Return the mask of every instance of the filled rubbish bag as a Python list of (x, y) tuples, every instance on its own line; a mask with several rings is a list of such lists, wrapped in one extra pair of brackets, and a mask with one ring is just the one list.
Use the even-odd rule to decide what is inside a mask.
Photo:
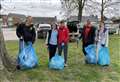
[(52, 69), (56, 69), (60, 70), (64, 69), (64, 58), (63, 57), (58, 55), (59, 54), (55, 54), (55, 56), (50, 60), (49, 64), (49, 68)]
[(106, 47), (101, 47), (98, 52), (98, 64), (101, 65), (109, 65), (110, 63), (110, 62), (109, 49)]
[(87, 63), (92, 64), (96, 64), (97, 62), (96, 53), (96, 49), (95, 45), (90, 45), (85, 48), (86, 54), (87, 52), (86, 59)]
[(32, 45), (33, 44), (29, 42), (27, 45), (27, 47), (26, 45), (18, 56), (19, 62), (18, 63), (21, 69), (27, 69), (32, 68), (36, 66), (37, 66), (38, 62), (38, 60), (34, 49)]

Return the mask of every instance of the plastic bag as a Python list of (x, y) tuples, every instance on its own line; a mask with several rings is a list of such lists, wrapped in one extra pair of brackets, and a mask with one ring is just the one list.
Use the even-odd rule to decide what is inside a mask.
[(55, 54), (55, 56), (50, 60), (49, 64), (49, 68), (52, 69), (56, 69), (60, 70), (64, 69), (64, 58), (63, 57), (58, 55), (59, 54)]
[(92, 64), (96, 64), (97, 62), (96, 53), (96, 49), (95, 45), (89, 45), (89, 46), (85, 48), (86, 54), (87, 52), (86, 59), (87, 63)]
[(38, 63), (38, 60), (34, 49), (32, 45), (32, 43), (27, 43), (29, 44), (25, 47), (23, 49), (19, 55), (19, 57), (18, 55), (19, 60), (18, 64), (20, 65), (21, 69), (26, 69), (35, 67)]
[(101, 47), (99, 51), (98, 52), (98, 64), (103, 65), (109, 65), (110, 63), (110, 62), (109, 49), (106, 47)]

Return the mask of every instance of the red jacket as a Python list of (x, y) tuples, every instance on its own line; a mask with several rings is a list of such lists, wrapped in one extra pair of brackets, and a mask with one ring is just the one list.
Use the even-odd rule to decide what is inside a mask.
[(67, 26), (62, 26), (64, 27), (60, 26), (58, 30), (58, 44), (61, 44), (63, 41), (66, 45), (68, 43), (69, 39), (69, 28), (68, 30)]

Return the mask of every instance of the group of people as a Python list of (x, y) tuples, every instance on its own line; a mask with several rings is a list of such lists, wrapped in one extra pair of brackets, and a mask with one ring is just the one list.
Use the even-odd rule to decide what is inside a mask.
[[(49, 52), (49, 62), (53, 56), (54, 57), (57, 52), (60, 55), (62, 55), (62, 50), (64, 54), (65, 66), (68, 66), (67, 63), (68, 50), (69, 36), (69, 30), (67, 26), (66, 26), (64, 21), (62, 21), (58, 24), (54, 23), (51, 24), (51, 29), (47, 34), (46, 42), (45, 44), (47, 45)], [(87, 23), (84, 25), (83, 30), (80, 37), (78, 38), (81, 39), (82, 39), (82, 45), (83, 49), (82, 49), (85, 56), (87, 55), (86, 50), (85, 52), (85, 47), (89, 46), (87, 45), (96, 44), (97, 42), (98, 50), (100, 46), (106, 46), (107, 48), (108, 44), (108, 31), (105, 27), (104, 23), (102, 22), (101, 22), (98, 30), (96, 30), (96, 28), (91, 24), (90, 20), (87, 20)], [(25, 43), (26, 46), (28, 42), (32, 42), (34, 44), (36, 37), (36, 32), (32, 22), (32, 17), (30, 16), (28, 16), (25, 22), (26, 23), (23, 23), (19, 24), (16, 30), (16, 33), (19, 39), (19, 52), (20, 52), (23, 46), (21, 44), (22, 41), (26, 42)]]

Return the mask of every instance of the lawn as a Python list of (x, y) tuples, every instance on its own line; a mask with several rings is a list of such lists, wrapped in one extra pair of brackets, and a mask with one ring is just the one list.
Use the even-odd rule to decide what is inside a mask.
[[(35, 49), (37, 53), (37, 55), (39, 59), (39, 65), (37, 68), (29, 70), (22, 70), (14, 72), (9, 79), (12, 81), (10, 82), (120, 82), (120, 36), (116, 35), (112, 35), (114, 36), (110, 36), (110, 40), (109, 47), (110, 51), (111, 63), (109, 67), (108, 68), (104, 68), (98, 65), (88, 65), (84, 64), (84, 57), (82, 53), (81, 43), (79, 44), (79, 48), (77, 48), (77, 44), (75, 43), (70, 43), (69, 46), (68, 64), (68, 67), (65, 67), (65, 69), (60, 71), (56, 70), (50, 70), (48, 67), (48, 53), (47, 49), (45, 45), (45, 41), (43, 40), (37, 40), (35, 44), (34, 45)], [(15, 58), (17, 57), (18, 49), (18, 41), (7, 41), (6, 44), (6, 46), (11, 57)]]

